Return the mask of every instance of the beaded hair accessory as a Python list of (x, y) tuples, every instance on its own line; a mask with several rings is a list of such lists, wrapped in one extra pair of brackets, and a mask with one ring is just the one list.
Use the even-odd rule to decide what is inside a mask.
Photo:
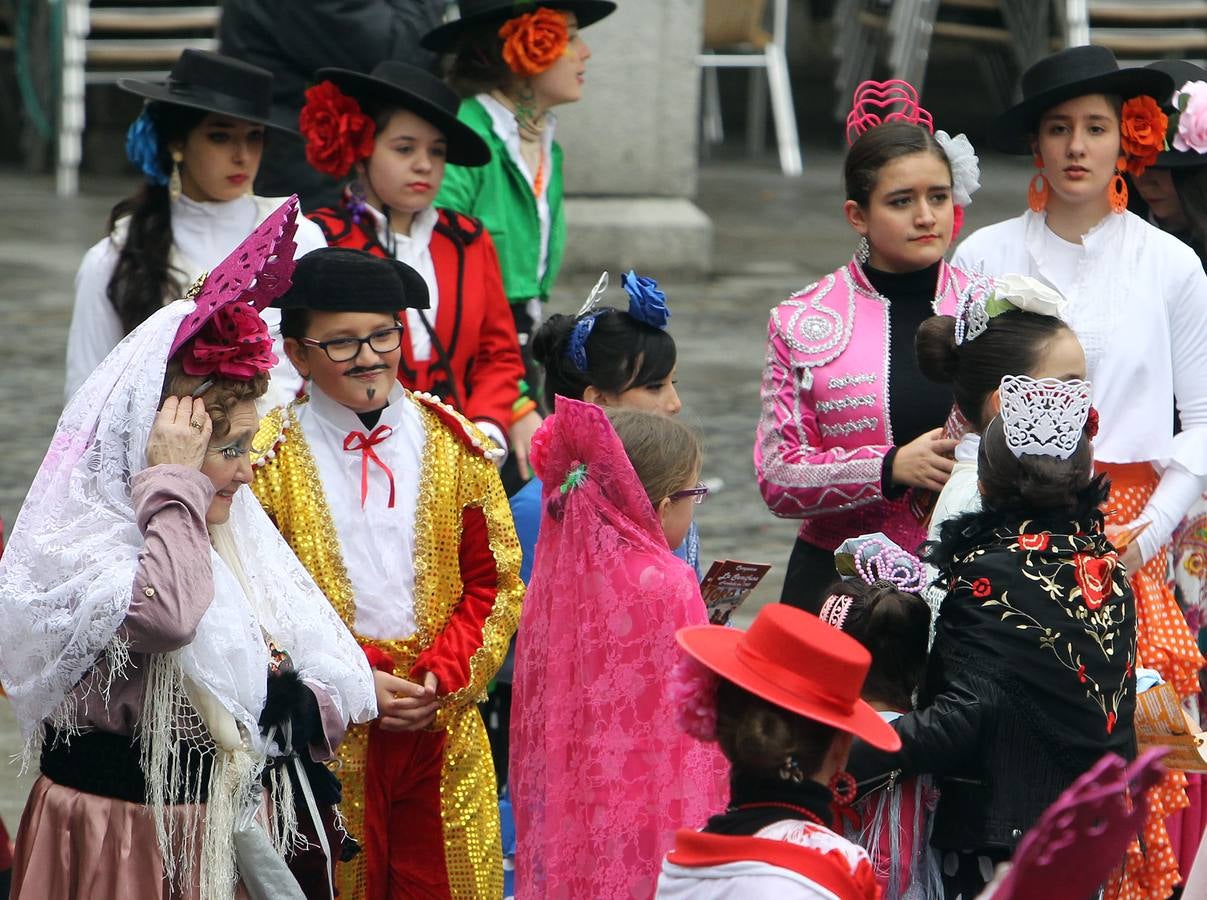
[(870, 586), (880, 582), (887, 582), (903, 592), (919, 592), (926, 586), (925, 570), (920, 560), (881, 533), (875, 533), (847, 539), (835, 550), (835, 568), (844, 579), (858, 578)]
[(919, 125), (934, 133), (933, 116), (920, 105), (918, 92), (914, 86), (903, 80), (893, 79), (885, 82), (865, 81), (856, 87), (852, 102), (852, 107), (846, 119), (846, 137), (848, 145), (852, 145), (859, 136), (878, 125), (896, 121)]
[(1091, 382), (1079, 379), (1063, 380), (1052, 378), (1034, 379), (1024, 375), (1007, 375), (1002, 380), (999, 393), (1001, 404), (1000, 416), (1007, 445), (1016, 458), (1026, 454), (1068, 459), (1076, 450), (1086, 426), (1091, 407)]
[(835, 594), (828, 597), (821, 608), (819, 618), (824, 622), (841, 631), (850, 609), (853, 599), (849, 596)]

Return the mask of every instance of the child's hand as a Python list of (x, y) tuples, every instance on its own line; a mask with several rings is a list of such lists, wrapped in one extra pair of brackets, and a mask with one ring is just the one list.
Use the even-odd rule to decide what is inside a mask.
[(388, 731), (416, 731), (427, 727), (434, 721), (438, 708), (436, 693), (438, 682), (436, 676), (430, 672), (426, 673), (423, 684), (421, 685), (379, 670), (374, 670), (374, 676), (379, 712), (379, 721), (382, 728)]
[(953, 453), (958, 440), (943, 438), (943, 428), (935, 428), (903, 446), (899, 447), (893, 460), (891, 476), (894, 483), (938, 492), (942, 490), (954, 467)]

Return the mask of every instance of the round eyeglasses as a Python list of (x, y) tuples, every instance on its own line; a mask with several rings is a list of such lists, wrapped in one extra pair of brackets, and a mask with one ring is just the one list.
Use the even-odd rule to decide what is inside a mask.
[(697, 505), (701, 504), (708, 495), (710, 488), (703, 482), (698, 482), (695, 487), (686, 489), (671, 493), (668, 498), (672, 501), (676, 501), (688, 497), (692, 498), (692, 502)]
[(400, 324), (376, 331), (364, 338), (344, 337), (323, 341), (318, 341), (308, 338), (302, 338), (300, 342), (305, 345), (322, 349), (332, 362), (345, 362), (354, 360), (359, 354), (362, 346), (366, 344), (376, 353), (381, 354), (393, 352), (400, 347), (403, 328)]

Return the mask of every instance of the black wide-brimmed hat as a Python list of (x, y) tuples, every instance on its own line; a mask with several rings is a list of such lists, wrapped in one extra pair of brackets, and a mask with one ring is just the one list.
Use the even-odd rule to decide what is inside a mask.
[(185, 49), (172, 68), (166, 83), (151, 82), (126, 78), (118, 79), (117, 84), (120, 89), (154, 101), (219, 113), (296, 134), (296, 129), (272, 116), (272, 72), (230, 57), (203, 50)]
[(491, 162), (491, 153), (485, 141), (472, 129), (457, 118), (460, 98), (448, 85), (425, 70), (398, 61), (382, 61), (368, 74), (342, 68), (322, 68), (315, 73), (316, 81), (330, 80), (344, 93), (362, 102), (368, 100), (401, 107), (416, 114), (441, 131), (448, 142), (447, 162), (465, 166), (480, 166)]
[[(1207, 70), (1186, 60), (1163, 60), (1149, 64), (1148, 68), (1163, 72), (1172, 78), (1175, 92), (1188, 82), (1199, 81), (1207, 81)], [(1161, 152), (1151, 167), (1161, 169), (1207, 167), (1207, 154), (1197, 152), (1192, 150), (1180, 151), (1172, 147), (1168, 150)], [(1177, 112), (1173, 104), (1173, 93), (1162, 104), (1163, 111), (1172, 116)]]
[(349, 248), (329, 247), (315, 250), (301, 257), (292, 272), (292, 287), (270, 305), (282, 309), (304, 309), (329, 312), (378, 312), (392, 314), (404, 309), (428, 309), (430, 304), (428, 288), (422, 276), (413, 268), (398, 260), (376, 257), (366, 252)]
[(604, 18), (616, 9), (616, 3), (611, 0), (462, 0), (459, 4), (460, 18), (440, 26), (426, 34), (421, 40), (421, 46), (431, 51), (448, 52), (453, 50), (463, 33), (482, 24), (496, 23), (500, 25), (507, 20), (529, 13), (541, 6), (576, 14), (578, 28), (583, 28)]
[(1031, 153), (1031, 139), (1037, 131), (1039, 120), (1043, 113), (1055, 106), (1078, 97), (1094, 94), (1106, 94), (1118, 96), (1125, 100), (1142, 95), (1150, 95), (1159, 103), (1166, 102), (1173, 89), (1171, 76), (1150, 68), (1120, 68), (1112, 51), (1104, 47), (1089, 45), (1068, 48), (1037, 62), (1024, 72), (1021, 79), (1022, 101), (1004, 112), (994, 122), (990, 131), (990, 143), (1003, 152), (1022, 155)]

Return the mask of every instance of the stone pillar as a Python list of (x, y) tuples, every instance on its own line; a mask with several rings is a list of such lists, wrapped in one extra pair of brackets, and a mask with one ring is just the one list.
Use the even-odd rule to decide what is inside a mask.
[(581, 32), (591, 50), (582, 102), (559, 108), (557, 137), (565, 152), (568, 233), (565, 268), (569, 271), (627, 270), (630, 266), (661, 277), (668, 273), (699, 274), (708, 271), (712, 237), (711, 221), (693, 202), (697, 182), (700, 74), (695, 59), (701, 44), (702, 0), (619, 0), (615, 13)]

